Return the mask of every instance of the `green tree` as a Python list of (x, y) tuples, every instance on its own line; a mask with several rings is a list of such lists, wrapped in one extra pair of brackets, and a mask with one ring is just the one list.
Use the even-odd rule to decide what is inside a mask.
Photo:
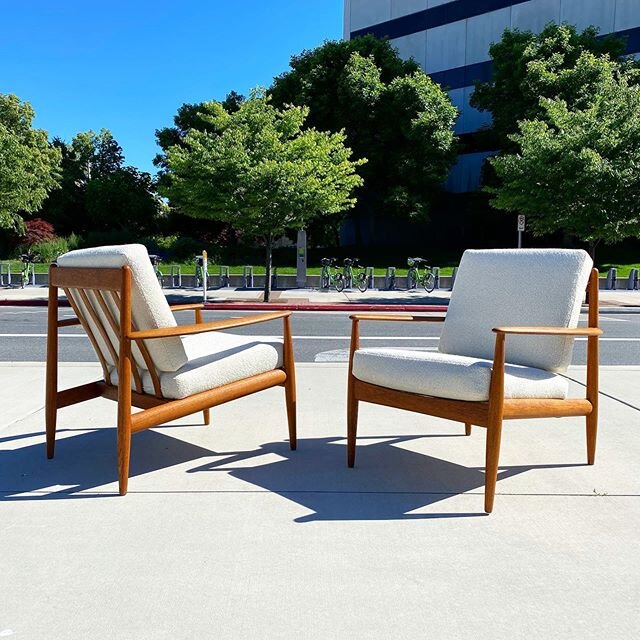
[(351, 191), (362, 183), (355, 169), (365, 161), (350, 161), (351, 150), (344, 145), (344, 133), (331, 134), (303, 128), (309, 113), (308, 108), (294, 107), (277, 110), (261, 91), (256, 91), (235, 111), (229, 112), (218, 102), (205, 103), (199, 116), (211, 126), (210, 132), (194, 129), (187, 133), (182, 144), (171, 146), (167, 152), (167, 174), (161, 192), (187, 214), (194, 217), (223, 221), (250, 237), (263, 240), (266, 248), (265, 261), (266, 271), (264, 299), (269, 302), (271, 286), (272, 248), (274, 240), (289, 230), (301, 229), (314, 217), (335, 214), (356, 204)]
[(619, 64), (622, 69), (636, 65), (635, 61), (623, 59), (625, 40), (612, 34), (599, 39), (597, 29), (591, 27), (579, 33), (574, 26), (549, 24), (538, 35), (528, 31), (506, 30), (501, 40), (490, 47), (490, 54), (493, 61), (492, 80), (486, 83), (477, 83), (470, 101), (475, 108), (492, 114), (494, 141), (497, 147), (504, 149), (513, 148), (509, 136), (517, 132), (519, 121), (538, 119), (546, 113), (540, 102), (541, 98), (564, 100), (570, 108), (580, 108), (589, 103), (590, 96), (598, 92), (603, 80), (598, 67), (576, 68), (577, 62), (585, 52), (599, 56), (606, 56)]
[(124, 155), (121, 147), (108, 130), (103, 129), (99, 132), (90, 131), (77, 133), (69, 144), (57, 138), (52, 142), (61, 154), (61, 188), (50, 195), (43, 205), (41, 215), (54, 224), (59, 233), (83, 233), (116, 229), (128, 229), (138, 233), (154, 231), (154, 225), (161, 210), (161, 202), (155, 194), (155, 184), (149, 174), (124, 165)]
[(60, 151), (48, 142), (47, 131), (32, 128), (32, 122), (35, 114), (30, 104), (26, 102), (21, 102), (17, 96), (0, 94), (0, 228), (11, 228), (20, 232), (23, 228), (22, 213), (32, 213), (38, 210), (50, 191), (57, 186), (58, 172), (60, 161)]
[(355, 213), (366, 213), (367, 217), (395, 215), (418, 219), (427, 217), (434, 196), (447, 176), (456, 156), (456, 147), (453, 127), (458, 113), (447, 94), (421, 71), (415, 61), (403, 61), (389, 42), (369, 35), (348, 41), (330, 42), (292, 58), (290, 70), (276, 78), (270, 90), (275, 105), (281, 107), (288, 104), (309, 107), (310, 113), (307, 125), (323, 131), (345, 131), (347, 143), (356, 158), (368, 158), (368, 163), (361, 171), (365, 184), (358, 192), (358, 206)]
[(529, 227), (537, 236), (561, 230), (589, 243), (592, 256), (599, 241), (614, 242), (640, 234), (640, 87), (635, 83), (637, 72), (621, 73), (616, 62), (584, 52), (576, 62), (576, 73), (600, 77), (600, 88), (587, 105), (573, 109), (563, 100), (543, 98), (540, 102), (543, 118), (523, 121), (519, 124), (520, 133), (510, 136), (517, 152), (496, 157), (490, 161), (502, 184), (485, 189), (494, 196), (492, 205), (500, 210), (521, 212), (528, 215)]

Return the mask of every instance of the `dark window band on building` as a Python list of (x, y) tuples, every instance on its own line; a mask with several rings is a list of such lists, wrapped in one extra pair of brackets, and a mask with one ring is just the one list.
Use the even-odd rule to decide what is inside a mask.
[[(429, 74), (433, 80), (448, 90), (452, 90), (461, 88), (474, 86), (475, 82), (487, 82), (491, 80), (492, 76), (492, 61), (487, 61), (461, 67), (454, 68)], [(640, 28), (635, 28), (608, 34), (599, 37), (606, 37), (606, 35), (614, 35), (627, 38), (627, 43), (626, 53), (629, 55), (640, 53)]]
[(371, 34), (381, 38), (388, 37), (392, 39), (441, 26), (529, 1), (530, 0), (457, 0), (415, 13), (390, 20), (379, 24), (353, 31), (350, 37), (356, 37)]

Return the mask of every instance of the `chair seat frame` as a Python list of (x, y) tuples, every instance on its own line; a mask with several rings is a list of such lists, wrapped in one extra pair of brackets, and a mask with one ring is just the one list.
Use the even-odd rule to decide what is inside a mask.
[[(588, 328), (542, 327), (493, 327), (496, 338), (488, 400), (479, 402), (448, 399), (395, 390), (358, 380), (353, 373), (354, 356), (360, 345), (360, 323), (364, 321), (405, 322), (444, 322), (447, 316), (428, 316), (359, 314), (351, 316), (352, 323), (347, 396), (347, 460), (349, 468), (355, 466), (355, 460), (359, 402), (367, 402), (406, 410), (464, 423), (466, 436), (471, 434), (473, 424), (487, 429), (485, 463), (485, 513), (491, 513), (493, 509), (498, 471), (503, 420), (582, 416), (586, 418), (587, 463), (593, 465), (595, 460), (598, 419), (599, 369), (599, 336), (604, 332), (599, 328), (598, 303), (599, 273), (597, 269), (592, 269), (587, 290), (588, 300)], [(506, 354), (506, 339), (508, 335), (579, 336), (587, 338), (586, 398), (550, 399), (505, 399), (504, 385)]]
[[(120, 496), (127, 494), (132, 434), (189, 415), (203, 411), (205, 425), (210, 423), (210, 408), (276, 386), (284, 386), (290, 447), (295, 451), (297, 444), (295, 364), (289, 312), (276, 312), (205, 323), (202, 319), (203, 303), (170, 306), (173, 312), (191, 310), (195, 312), (195, 324), (139, 331), (134, 328), (131, 310), (132, 271), (127, 265), (121, 268), (77, 268), (52, 265), (49, 272), (46, 384), (45, 420), (47, 458), (54, 457), (57, 415), (59, 409), (99, 397), (104, 397), (116, 401), (118, 406), (117, 429), (118, 479)], [(146, 341), (241, 327), (279, 319), (283, 320), (283, 367), (179, 399), (170, 399), (163, 396), (158, 372), (146, 346)], [(94, 348), (103, 369), (104, 379), (63, 390), (58, 390), (58, 354), (59, 328), (82, 325)], [(142, 373), (132, 353), (134, 343), (144, 360), (153, 382), (154, 394), (146, 393), (142, 386)], [(97, 340), (96, 330), (117, 364), (118, 384), (111, 384), (109, 366)], [(76, 314), (76, 318), (59, 320), (59, 290), (63, 290)], [(89, 290), (98, 301), (102, 315), (98, 314), (87, 296)], [(115, 345), (101, 317), (106, 317), (117, 339)], [(108, 296), (118, 309), (119, 318), (115, 317), (107, 303)], [(93, 327), (86, 316), (86, 311), (92, 317)], [(142, 410), (132, 414), (132, 406)], [(83, 309), (77, 302), (78, 298), (83, 301)]]

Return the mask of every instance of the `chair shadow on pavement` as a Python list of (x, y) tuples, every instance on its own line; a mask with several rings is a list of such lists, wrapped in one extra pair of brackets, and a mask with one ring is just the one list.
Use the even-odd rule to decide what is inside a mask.
[[(346, 444), (342, 437), (314, 438), (300, 440), (298, 450), (291, 452), (286, 442), (276, 442), (263, 445), (259, 451), (239, 455), (192, 469), (190, 473), (221, 471), (299, 504), (313, 512), (294, 520), (298, 522), (325, 521), (426, 519), (486, 516), (483, 510), (484, 468), (466, 467), (404, 448), (413, 440), (426, 438), (461, 437), (456, 435), (431, 435), (418, 435), (369, 438), (373, 443), (359, 447), (355, 469), (348, 469), (346, 463)], [(480, 489), (477, 496), (479, 511), (471, 513), (444, 512), (411, 513), (453, 496)], [(584, 466), (580, 464), (514, 466), (501, 469), (498, 480), (536, 469)], [(279, 461), (261, 465), (247, 466), (244, 461), (253, 456), (264, 456), (275, 453)], [(363, 445), (368, 438), (359, 438), (358, 442)], [(242, 463), (237, 468), (233, 468), (234, 463)]]
[[(46, 459), (43, 433), (39, 432), (6, 437), (0, 437), (0, 501), (38, 500), (49, 499), (84, 499), (117, 495), (116, 430), (111, 428), (59, 429), (55, 457), (51, 460)], [(209, 458), (220, 454), (210, 450), (164, 434), (159, 430), (150, 430), (136, 435), (133, 440), (129, 476), (132, 478), (191, 461)], [(90, 493), (81, 493), (116, 482), (116, 487)], [(37, 438), (38, 442), (20, 448), (20, 441)], [(4, 447), (15, 444), (16, 448), (8, 449)], [(231, 456), (237, 452), (224, 453)]]
[[(299, 440), (298, 451), (291, 451), (287, 441), (271, 442), (249, 451), (214, 451), (165, 434), (160, 430), (148, 430), (134, 437), (130, 468), (130, 478), (197, 461), (199, 465), (186, 471), (192, 474), (220, 472), (265, 491), (277, 494), (309, 510), (309, 514), (297, 518), (295, 522), (422, 519), (482, 516), (484, 473), (482, 467), (468, 467), (410, 450), (411, 442), (425, 438), (464, 437), (450, 434), (439, 434), (360, 438), (355, 470), (346, 467), (346, 443), (342, 437), (307, 438)], [(0, 437), (0, 501), (104, 498), (117, 496), (116, 431), (110, 428), (90, 428), (86, 430), (60, 429), (54, 460), (46, 460), (43, 432)], [(476, 493), (478, 511), (472, 513), (446, 512), (414, 512), (471, 490)], [(536, 469), (584, 466), (580, 464), (554, 464), (504, 467), (500, 471), (499, 480)], [(204, 487), (193, 491), (205, 493), (228, 492), (228, 487), (218, 490), (214, 473)], [(130, 482), (130, 492), (137, 492)]]

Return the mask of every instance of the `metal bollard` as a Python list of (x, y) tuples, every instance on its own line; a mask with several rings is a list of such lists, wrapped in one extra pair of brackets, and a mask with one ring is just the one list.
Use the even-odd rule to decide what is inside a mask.
[(610, 290), (615, 290), (617, 281), (617, 268), (610, 268), (607, 275), (606, 280), (606, 288)]
[(10, 263), (0, 263), (0, 286), (11, 286), (11, 267)]
[(172, 288), (182, 288), (181, 269), (180, 265), (173, 264), (168, 266), (170, 270), (170, 279)]
[(219, 287), (224, 288), (228, 287), (230, 282), (230, 271), (228, 266), (221, 265), (219, 268)]
[(395, 290), (396, 286), (396, 267), (388, 267), (386, 272), (385, 279), (385, 288), (388, 290)]
[(254, 281), (253, 266), (245, 265), (243, 268), (244, 288), (254, 288)]
[(435, 280), (435, 289), (440, 289), (440, 268), (438, 267), (433, 267), (433, 272)]
[(634, 268), (630, 270), (628, 281), (628, 290), (637, 290), (639, 287), (639, 272), (637, 268)]
[(374, 269), (373, 267), (366, 267), (365, 274), (366, 272), (366, 277), (369, 289), (370, 288), (375, 288)]
[(454, 286), (455, 280), (457, 275), (458, 267), (454, 267), (452, 272), (451, 281), (451, 289), (452, 291)]
[(277, 289), (278, 287), (278, 278), (277, 267), (273, 267), (272, 269), (271, 280), (271, 288), (273, 289)]

